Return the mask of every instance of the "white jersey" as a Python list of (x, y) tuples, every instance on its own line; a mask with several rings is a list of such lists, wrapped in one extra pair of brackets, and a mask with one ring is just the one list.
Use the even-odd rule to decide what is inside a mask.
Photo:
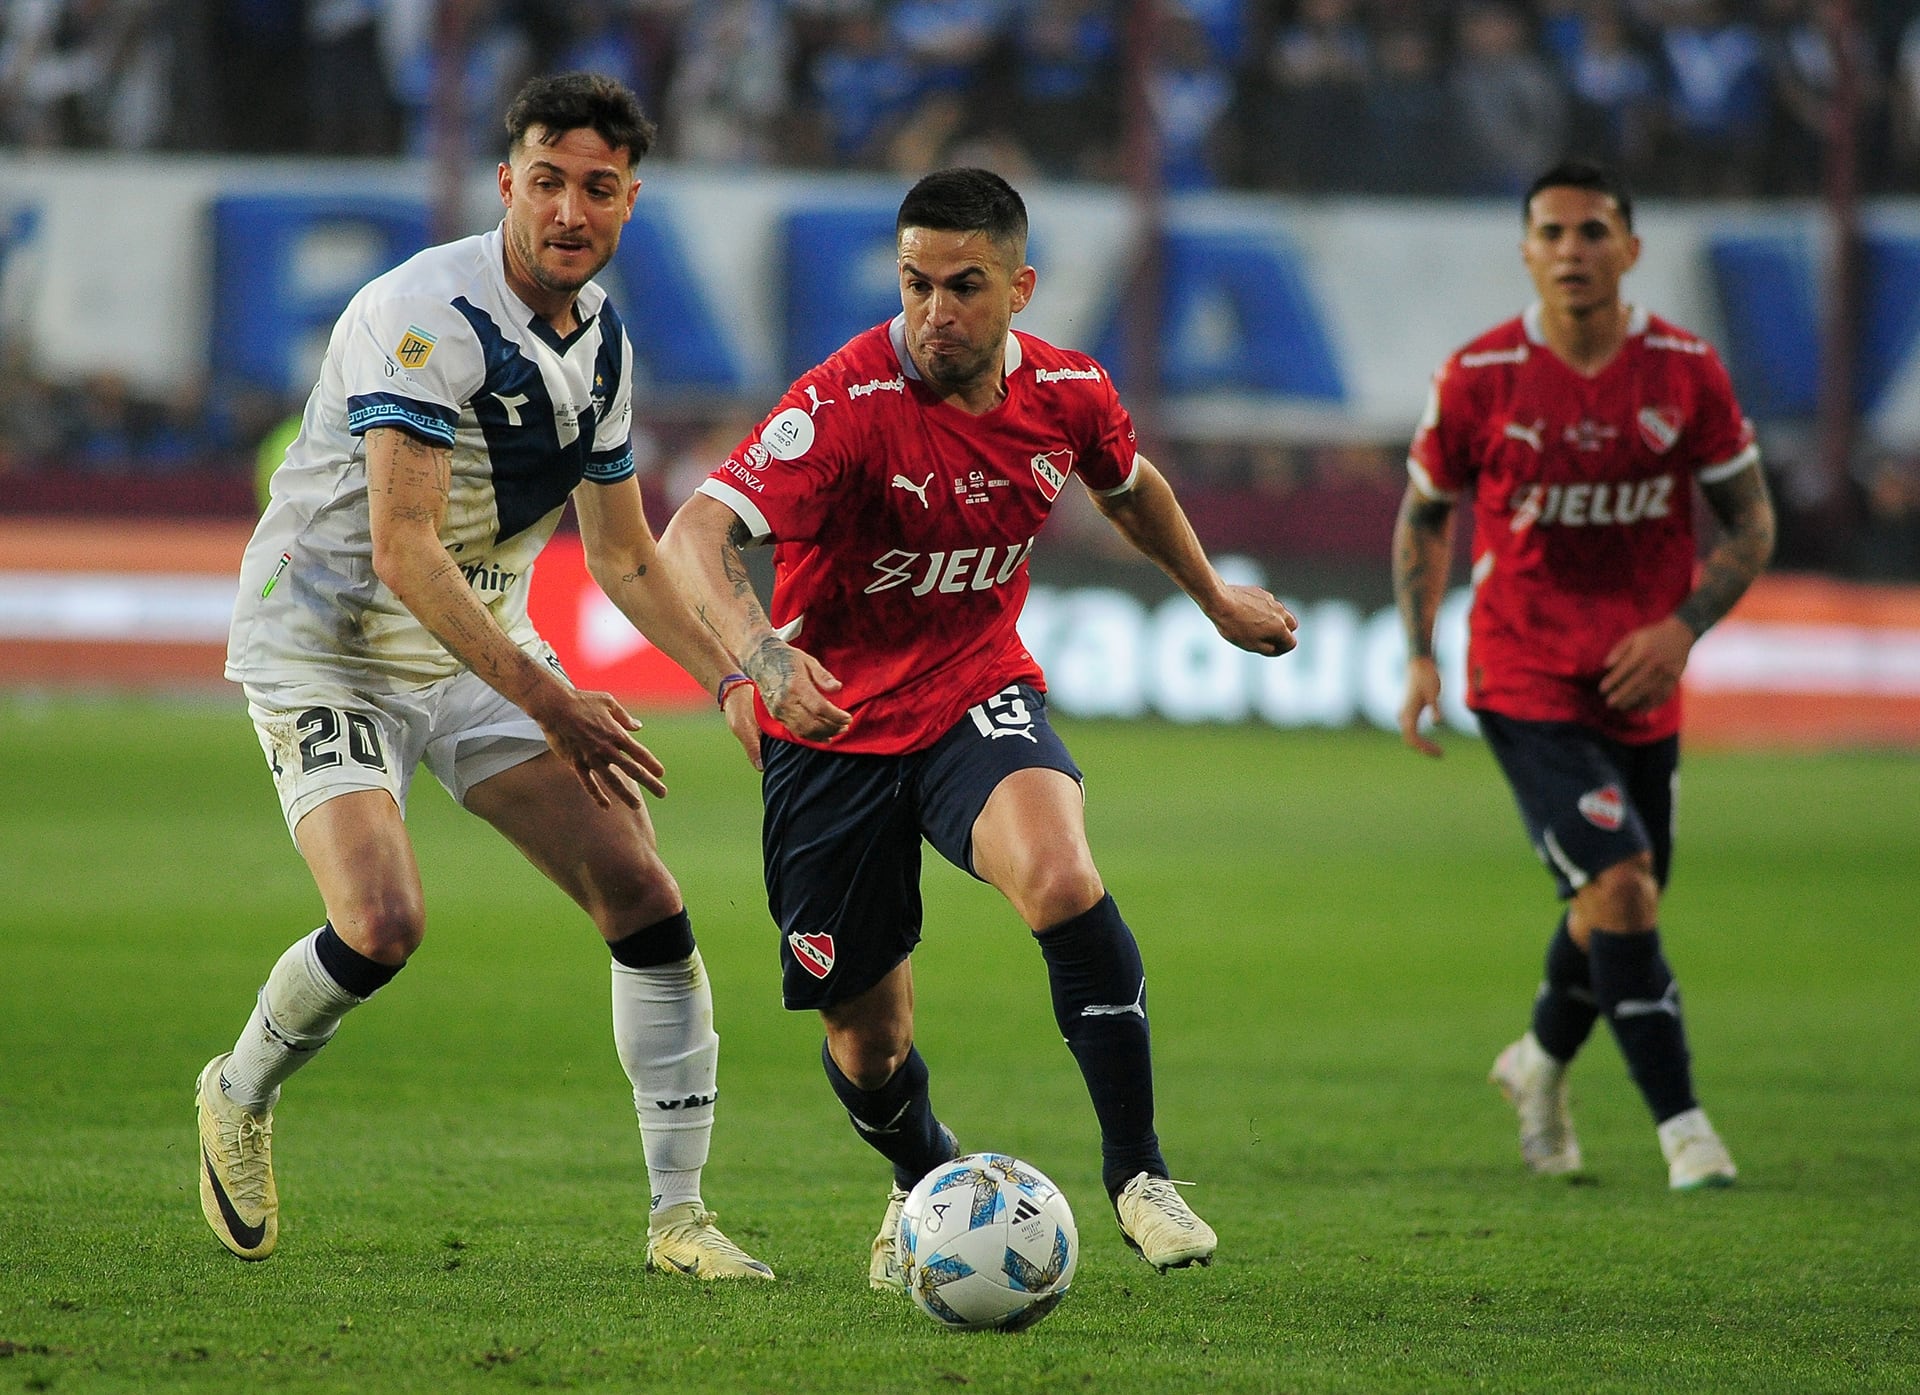
[(608, 484), (631, 476), (631, 347), (603, 290), (589, 282), (576, 299), (577, 330), (564, 340), (515, 296), (505, 280), (501, 229), (426, 250), (361, 289), (336, 324), (298, 436), (272, 477), (271, 499), (245, 553), (225, 665), (229, 679), (266, 683), (329, 673), (359, 690), (397, 691), (444, 679), (462, 666), (373, 573), (364, 435), (372, 427), (395, 427), (452, 451), (451, 492), (440, 538), (503, 630), (523, 647), (537, 640), (526, 610), (533, 563), (557, 524), (568, 495), (584, 479)]

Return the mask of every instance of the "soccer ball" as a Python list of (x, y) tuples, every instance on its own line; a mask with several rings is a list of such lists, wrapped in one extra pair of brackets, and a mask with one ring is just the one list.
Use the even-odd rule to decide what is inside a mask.
[(1046, 1176), (1025, 1162), (1001, 1153), (974, 1153), (943, 1164), (925, 1176), (910, 1193), (901, 1213), (899, 1244), (908, 1292), (917, 1306), (936, 1321), (953, 1328), (1016, 1331), (1036, 1324), (1055, 1308), (1068, 1290), (1077, 1264), (1077, 1230), (1067, 1199)]

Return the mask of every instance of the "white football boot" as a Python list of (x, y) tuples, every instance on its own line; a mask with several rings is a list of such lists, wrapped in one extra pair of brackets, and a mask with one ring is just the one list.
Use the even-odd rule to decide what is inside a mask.
[(1211, 1264), (1218, 1242), (1215, 1232), (1191, 1210), (1175, 1188), (1191, 1183), (1179, 1183), (1141, 1171), (1130, 1180), (1115, 1199), (1115, 1207), (1124, 1239), (1144, 1260), (1164, 1274), (1168, 1269)]
[(1545, 1051), (1530, 1030), (1500, 1053), (1488, 1076), (1517, 1111), (1521, 1153), (1528, 1168), (1538, 1175), (1565, 1175), (1579, 1172), (1584, 1164), (1568, 1108), (1567, 1065)]
[(1703, 1111), (1697, 1107), (1658, 1125), (1658, 1135), (1663, 1154), (1669, 1165), (1669, 1185), (1672, 1190), (1685, 1191), (1732, 1186), (1736, 1178), (1737, 1170), (1727, 1150)]
[(650, 1217), (645, 1260), (648, 1269), (708, 1280), (748, 1278), (767, 1280), (776, 1278), (771, 1267), (749, 1255), (717, 1228), (717, 1216), (695, 1201), (662, 1208)]
[(882, 1223), (871, 1244), (869, 1287), (876, 1291), (905, 1293), (906, 1285), (904, 1264), (899, 1253), (898, 1242), (902, 1212), (909, 1192), (896, 1186), (890, 1189)]
[(222, 1244), (243, 1260), (265, 1260), (277, 1244), (277, 1190), (271, 1166), (271, 1109), (259, 1114), (249, 1113), (226, 1096), (219, 1083), (220, 1071), (228, 1057), (225, 1052), (206, 1065), (195, 1083), (200, 1141), (199, 1186), (203, 1215)]

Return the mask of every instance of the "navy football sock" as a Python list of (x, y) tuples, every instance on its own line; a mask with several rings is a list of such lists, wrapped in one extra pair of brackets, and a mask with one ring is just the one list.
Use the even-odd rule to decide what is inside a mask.
[(1109, 894), (1087, 911), (1036, 934), (1048, 969), (1055, 1018), (1083, 1074), (1102, 1133), (1103, 1182), (1112, 1197), (1138, 1172), (1168, 1175), (1155, 1132), (1149, 1025), (1146, 1012), (1144, 968), (1136, 941)]
[(828, 1080), (861, 1137), (893, 1164), (895, 1186), (909, 1190), (927, 1173), (953, 1156), (951, 1135), (942, 1127), (932, 1111), (929, 1088), (930, 1071), (915, 1047), (910, 1049), (907, 1058), (883, 1086), (873, 1091), (863, 1090), (841, 1071), (823, 1040), (821, 1058)]
[(1620, 934), (1595, 929), (1590, 936), (1589, 950), (1597, 1006), (1607, 1017), (1629, 1069), (1658, 1124), (1696, 1107), (1678, 987), (1662, 954), (1658, 932)]
[(1599, 1014), (1592, 985), (1591, 957), (1572, 940), (1564, 914), (1546, 952), (1544, 976), (1533, 1007), (1532, 1028), (1535, 1038), (1549, 1055), (1564, 1063), (1571, 1061), (1589, 1036)]

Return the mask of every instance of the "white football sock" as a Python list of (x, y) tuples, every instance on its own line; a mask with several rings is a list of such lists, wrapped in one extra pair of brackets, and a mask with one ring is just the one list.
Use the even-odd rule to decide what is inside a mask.
[(253, 1113), (271, 1109), (279, 1097), (281, 1083), (310, 1061), (336, 1030), (345, 1013), (365, 1000), (348, 992), (321, 965), (315, 946), (324, 926), (293, 944), (279, 959), (259, 993), (253, 1011), (220, 1075), (220, 1085), (231, 1100)]
[(698, 950), (687, 959), (642, 969), (612, 963), (612, 1019), (617, 1054), (633, 1087), (654, 1209), (700, 1199), (700, 1173), (707, 1160), (714, 1115), (719, 1038), (714, 1030), (711, 991)]

